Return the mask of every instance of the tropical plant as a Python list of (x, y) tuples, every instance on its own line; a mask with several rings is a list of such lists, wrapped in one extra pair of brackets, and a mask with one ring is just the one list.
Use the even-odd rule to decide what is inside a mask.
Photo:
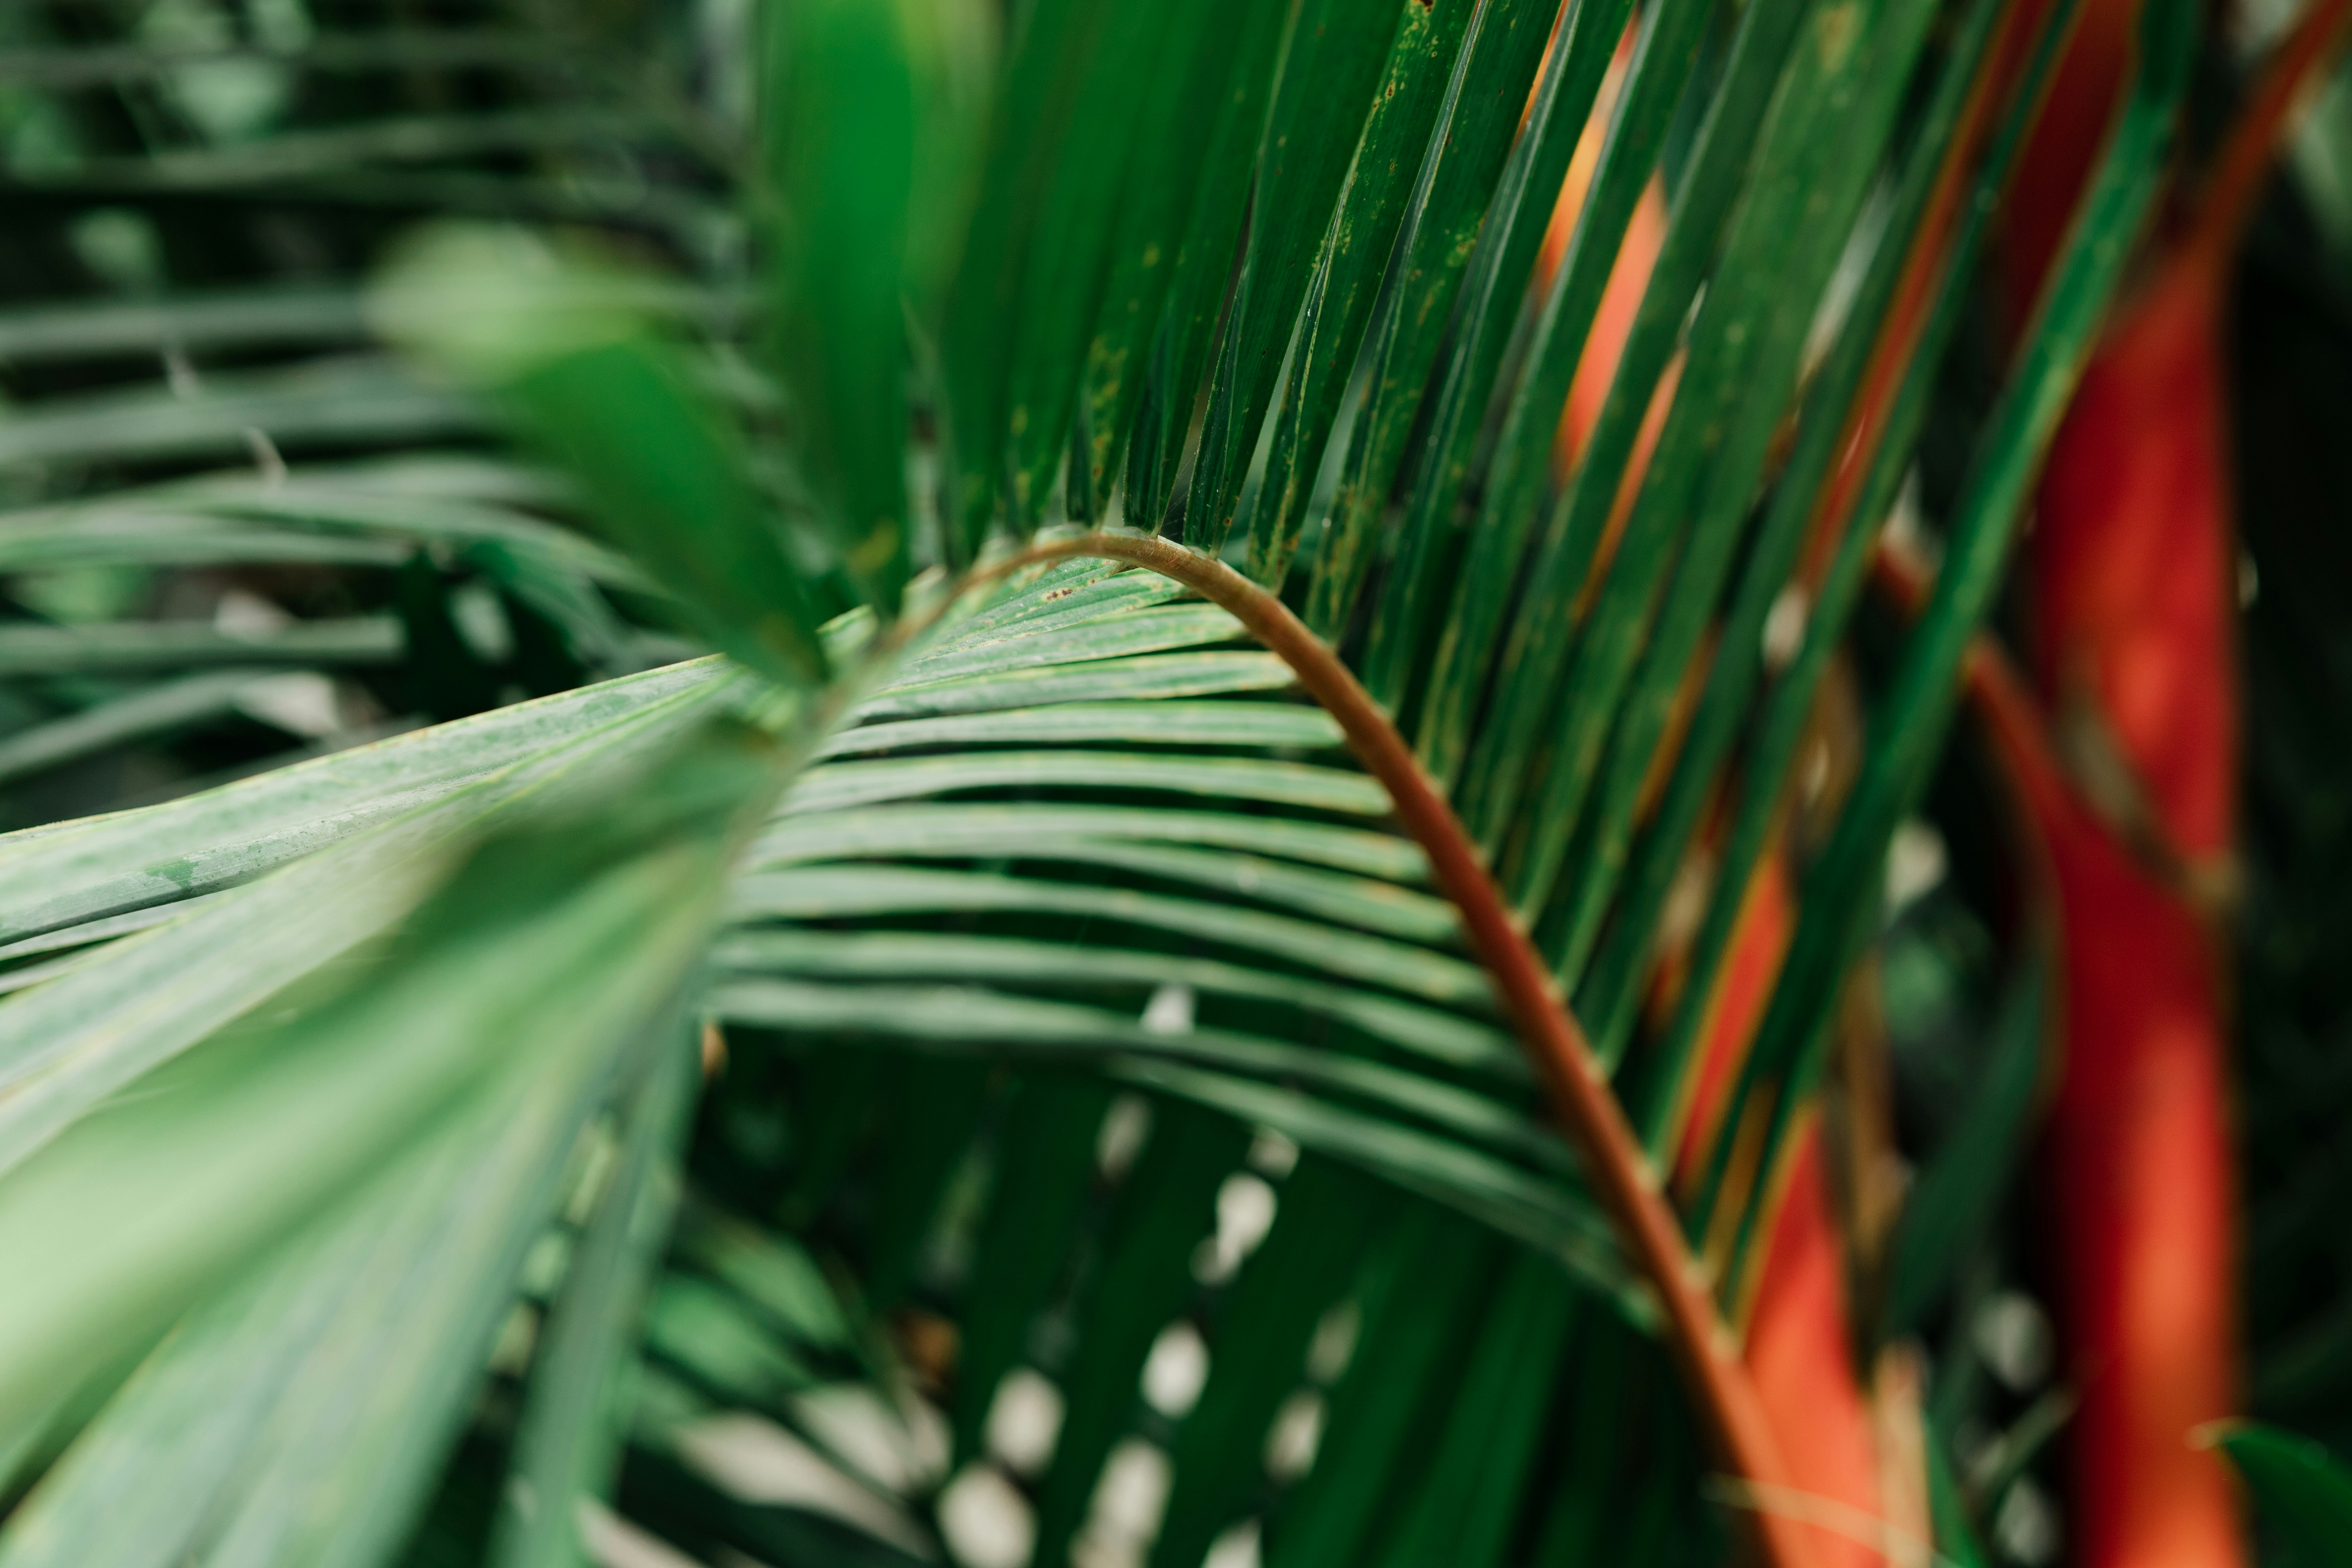
[[(2248, 907), (2248, 1111), (2302, 1138), (2251, 1178), (2254, 1407), (2326, 1434), (2351, 1340), (2346, 1260), (2321, 1237), (2347, 1084), (2305, 1037), (2337, 1026), (2336, 920), (2301, 868), (2341, 852), (2326, 731), (2343, 636), (2306, 583), (2257, 603), (2248, 840), (2130, 837), (2097, 781), (2158, 776), (2103, 687), (2088, 721), (2028, 693), (1986, 637), (2045, 456), (2094, 351), (2115, 382), (2142, 255), (2196, 255), (2193, 430), (2219, 428), (2221, 281), (2280, 129), (2352, 10), (2325, 0), (2243, 70), (2184, 0), (822, 0), (587, 6), (56, 2), (0, 16), (7, 169), (0, 737), (0, 1564), (724, 1563), (1575, 1564), (1588, 1561), (2035, 1559), (2036, 1453), (2081, 1398), (2083, 1519), (2143, 1520), (2154, 1441), (2224, 1558), (2242, 1536), (2217, 1443), (2328, 1551), (2346, 1488), (2318, 1457), (2260, 1428), (2185, 1428), (2235, 1413), (2227, 1313), (2147, 1349), (2070, 1316), (2069, 1354), (2128, 1374), (2042, 1388), (2013, 1180), (2045, 1076), (2061, 1150), (2084, 1121), (2044, 1027), (2054, 994), (2105, 1020), (2084, 954), (2117, 909), (2207, 938), (2239, 879)], [(2210, 454), (2181, 502), (2176, 575), (2221, 608), (2167, 647), (2224, 668), (2235, 558)], [(2019, 877), (2070, 825), (2099, 853), (2210, 851), (2213, 866), (2093, 910)], [(2053, 482), (2035, 546), (2046, 630), (2096, 642), (2052, 539), (2116, 540), (2121, 506)], [(2227, 1131), (2202, 1079), (2179, 1191), (2219, 1206), (2205, 1266), (2229, 1263)], [(2070, 1205), (2084, 1276), (2129, 1282), (2163, 1216)], [(2165, 442), (2084, 398), (2060, 444), (2123, 471)], [(2192, 1394), (2150, 1425), (2111, 1398), (2188, 1358)], [(2232, 755), (2228, 685), (2179, 743), (2208, 777)], [(2258, 497), (2245, 531), (2263, 566), (2318, 546)], [(1965, 690), (1991, 745), (1945, 747)], [(2218, 1073), (2221, 988), (2197, 992)]]

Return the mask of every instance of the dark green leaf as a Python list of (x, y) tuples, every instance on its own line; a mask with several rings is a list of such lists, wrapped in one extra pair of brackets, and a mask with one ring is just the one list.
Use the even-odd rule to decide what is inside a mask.
[[(1233, 523), (1232, 511), (1273, 400), (1297, 319), (1370, 110), (1383, 59), (1394, 59), (1402, 71), (1424, 52), (1433, 6), (1419, 0), (1304, 0), (1295, 11), (1261, 151), (1249, 233), (1220, 354), (1232, 361), (1209, 409), (1187, 512), (1187, 538), (1214, 552)], [(1465, 12), (1472, 0), (1441, 0)]]
[(2315, 1563), (2343, 1562), (2352, 1553), (2352, 1473), (2322, 1445), (2275, 1427), (2247, 1422), (2233, 1422), (2202, 1429), (2200, 1436), (2229, 1457), (2252, 1492), (2259, 1515)]
[(868, 603), (895, 615), (908, 577), (910, 529), (907, 497), (906, 284), (919, 108), (906, 20), (915, 8), (851, 0), (799, 0), (765, 8), (771, 26), (762, 90), (766, 162), (779, 205), (778, 331), (793, 405), (798, 447), (822, 497), (840, 555)]

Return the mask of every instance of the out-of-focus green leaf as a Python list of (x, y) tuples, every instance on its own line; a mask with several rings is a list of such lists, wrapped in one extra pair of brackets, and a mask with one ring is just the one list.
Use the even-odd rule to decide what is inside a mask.
[(604, 303), (593, 287), (568, 293), (571, 269), (546, 247), (519, 234), (453, 228), (420, 241), (381, 286), (373, 308), (383, 330), (505, 399), (536, 438), (578, 478), (604, 527), (681, 603), (690, 625), (714, 646), (788, 688), (822, 680), (828, 668), (805, 565), (788, 550), (784, 529), (751, 486), (737, 436), (687, 375), (677, 352)]
[[(403, 951), (377, 982), (186, 1055), (152, 1083), (155, 1092), (67, 1130), (0, 1182), (0, 1229), (37, 1273), (38, 1288), (11, 1291), (0, 1317), (0, 1385), (11, 1408), (58, 1390), (122, 1345), (162, 1325), (236, 1263), (254, 1257), (504, 1074), (540, 1072), (579, 1095), (610, 1070), (604, 1064), (677, 985), (715, 908), (729, 838), (709, 812), (740, 808), (747, 784), (720, 773), (695, 787), (732, 792), (734, 799), (698, 803), (679, 776), (652, 795), (666, 827), (686, 808), (706, 814), (700, 832), (646, 846), (602, 845), (579, 834), (492, 842), (431, 905), (414, 917)], [(477, 1041), (505, 1037), (509, 1050), (486, 1058)]]
[[(490, 840), (361, 973), (324, 979), (278, 1014), (210, 1042), (152, 1076), (150, 1095), (79, 1122), (0, 1180), (0, 1219), (19, 1256), (44, 1260), (37, 1287), (10, 1293), (0, 1376), (11, 1406), (34, 1405), (227, 1284), (228, 1295), (159, 1351), (161, 1364), (104, 1414), (43, 1508), (15, 1521), (0, 1548), (29, 1562), (73, 1560), (98, 1530), (113, 1531), (126, 1562), (168, 1563), (193, 1550), (223, 1563), (374, 1562), (404, 1536), (550, 1209), (581, 1129), (674, 998), (707, 926), (741, 813), (774, 790), (774, 759), (722, 743), (662, 772), (622, 815)], [(205, 1441), (184, 1436), (191, 1415), (206, 1423)]]
[(922, 1248), (943, 1194), (989, 1110), (990, 1064), (983, 1062), (931, 1063), (931, 1069), (903, 1080), (889, 1100), (889, 1117), (877, 1140), (877, 1159), (881, 1173), (874, 1197), (864, 1279), (866, 1296), (877, 1310), (886, 1310), (901, 1303), (914, 1281)]
[(2339, 1563), (2352, 1555), (2352, 1472), (2322, 1445), (2278, 1428), (2251, 1422), (2228, 1422), (2200, 1429), (2200, 1439), (2223, 1450), (2254, 1495), (2257, 1514), (2315, 1563)]
[(1138, 1402), (1138, 1381), (1154, 1340), (1192, 1291), (1192, 1248), (1213, 1230), (1218, 1185), (1237, 1167), (1248, 1143), (1247, 1131), (1225, 1117), (1191, 1107), (1165, 1103), (1157, 1110), (1145, 1149), (1124, 1183), (1104, 1231), (1102, 1256), (1077, 1324), (1078, 1342), (1068, 1369), (1066, 1413), (1039, 1500), (1036, 1561), (1061, 1562), (1084, 1519), (1106, 1457)]
[(248, 636), (226, 633), (208, 623), (130, 622), (75, 626), (0, 625), (0, 677), (187, 666), (213, 662), (240, 664), (381, 664), (398, 659), (403, 647), (399, 625), (385, 616), (299, 621), (277, 631)]
[(425, 384), (383, 356), (372, 354), (207, 377), (201, 395), (188, 398), (162, 386), (109, 389), (48, 399), (0, 423), (0, 463), (22, 470), (36, 465), (85, 462), (101, 458), (115, 463), (243, 457), (251, 451), (251, 432), (260, 431), (283, 450), (416, 441), (481, 433), (488, 422), (475, 400)]
[(1208, 1383), (1180, 1428), (1173, 1450), (1175, 1479), (1150, 1561), (1151, 1568), (1185, 1568), (1204, 1557), (1213, 1538), (1244, 1510), (1260, 1489), (1266, 1435), (1283, 1401), (1298, 1384), (1317, 1326), (1360, 1266), (1362, 1250), (1394, 1205), (1339, 1161), (1307, 1153), (1283, 1184), (1274, 1226), (1245, 1267), (1221, 1314)]
[[(596, 787), (595, 773), (613, 768), (623, 777), (674, 747), (723, 687), (689, 675), (680, 693), (676, 674), (646, 679), (618, 702), (558, 698), (536, 714), (520, 709), (485, 717), (475, 732), (428, 731), (369, 756), (340, 757), (139, 813), (17, 836), (6, 844), (26, 904), (12, 911), (21, 931), (48, 931), (79, 916), (112, 914), (241, 879), (314, 848), (296, 864), (129, 937), (73, 972), (0, 1003), (0, 1079), (8, 1087), (0, 1115), (0, 1170), (19, 1162), (102, 1099), (399, 918), (430, 885), (440, 858), (513, 808)], [(506, 752), (498, 743), (536, 734), (551, 742)], [(584, 715), (622, 713), (619, 723), (579, 725)], [(667, 701), (632, 702), (667, 686)]]
[(1963, 1257), (1976, 1244), (2000, 1199), (2024, 1131), (2028, 1110), (2042, 1071), (2049, 1005), (2048, 955), (2036, 950), (2011, 982), (1991, 1026), (1980, 1077), (1947, 1138), (1907, 1194), (1887, 1264), (1884, 1332), (1891, 1339), (1915, 1331)]
[(821, 1375), (795, 1348), (776, 1333), (735, 1294), (693, 1274), (673, 1273), (660, 1282), (648, 1304), (645, 1337), (646, 1348), (667, 1366), (713, 1396), (757, 1409), (781, 1408), (789, 1395), (815, 1385)]
[(1575, 1298), (1570, 1282), (1551, 1260), (1521, 1251), (1507, 1262), (1454, 1395), (1433, 1457), (1412, 1503), (1399, 1518), (1380, 1562), (1402, 1568), (1443, 1557), (1469, 1568), (1486, 1568), (1503, 1560), (1555, 1393), (1555, 1373), (1570, 1340)]
[(236, 712), (242, 700), (277, 674), (265, 667), (230, 667), (166, 680), (98, 703), (81, 711), (21, 731), (0, 741), (0, 783), (33, 774), (135, 740), (213, 721)]
[(17, 939), (228, 887), (508, 770), (535, 774), (529, 763), (604, 732), (627, 730), (630, 721), (702, 712), (732, 684), (715, 660), (614, 681), (328, 756), (160, 805), (19, 833), (0, 840), (0, 863), (12, 873), (0, 906), (0, 936)]
[(1502, 1247), (1491, 1237), (1451, 1223), (1440, 1209), (1415, 1205), (1408, 1220), (1392, 1232), (1368, 1269), (1361, 1298), (1362, 1326), (1345, 1376), (1332, 1394), (1330, 1410), (1307, 1479), (1273, 1523), (1266, 1558), (1273, 1568), (1330, 1568), (1362, 1561), (1382, 1538), (1373, 1533), (1396, 1503), (1391, 1482), (1402, 1463), (1433, 1451), (1447, 1383), (1468, 1352), (1477, 1306), (1501, 1259)]
[(578, 1536), (581, 1500), (603, 1501), (609, 1494), (627, 1420), (638, 1319), (651, 1272), (667, 1240), (679, 1191), (679, 1144), (689, 1127), (700, 1076), (699, 1029), (673, 1024), (628, 1100), (620, 1133), (621, 1151), (575, 1250), (539, 1342), (490, 1559), (499, 1568), (569, 1568), (584, 1561)]
[(1645, 1385), (1648, 1371), (1620, 1324), (1587, 1317), (1570, 1351), (1569, 1386), (1575, 1392), (1567, 1412), (1562, 1452), (1555, 1464), (1554, 1492), (1545, 1508), (1532, 1560), (1543, 1568), (1575, 1568), (1601, 1560), (1596, 1552), (1609, 1522), (1627, 1516), (1625, 1491), (1640, 1489), (1634, 1477), (1639, 1452), (1625, 1441), (1626, 1415), (1650, 1391)]
[(1979, 1540), (1938, 1436), (1930, 1426), (1925, 1432), (1929, 1510), (1936, 1550), (1959, 1568), (1985, 1568), (1990, 1561)]
[[(446, 1357), (463, 1388), (510, 1296), (512, 1271), (546, 1210), (569, 1131), (506, 1094), (462, 1110), (415, 1154), (394, 1160), (357, 1201), (278, 1249), (278, 1256), (181, 1323), (0, 1535), (0, 1560), (20, 1567), (88, 1561), (90, 1552), (130, 1568), (163, 1568), (217, 1541), (227, 1514), (268, 1521), (269, 1510), (255, 1508), (257, 1474), (305, 1462), (300, 1448), (342, 1398), (371, 1407), (347, 1412), (328, 1454), (384, 1420), (384, 1401), (367, 1384), (395, 1356), (394, 1378)], [(402, 1380), (398, 1398), (414, 1413), (419, 1388)], [(363, 1512), (383, 1509), (373, 1489), (357, 1501)], [(470, 1334), (448, 1316), (470, 1309)], [(488, 1126), (483, 1114), (494, 1105), (506, 1120)], [(446, 1410), (427, 1415), (437, 1428)], [(371, 1353), (354, 1357), (354, 1339)]]
[(814, 1261), (791, 1239), (734, 1221), (703, 1205), (690, 1205), (686, 1212), (679, 1246), (684, 1256), (757, 1305), (780, 1327), (797, 1340), (822, 1348), (838, 1348), (849, 1342), (850, 1331), (834, 1290)]
[(999, 1170), (981, 1231), (962, 1331), (954, 1436), (959, 1458), (976, 1452), (993, 1394), (1005, 1374), (1024, 1354), (1030, 1323), (1050, 1290), (1088, 1194), (1088, 1181), (1110, 1092), (1098, 1083), (1046, 1075), (1028, 1075), (1015, 1084), (1001, 1129)]

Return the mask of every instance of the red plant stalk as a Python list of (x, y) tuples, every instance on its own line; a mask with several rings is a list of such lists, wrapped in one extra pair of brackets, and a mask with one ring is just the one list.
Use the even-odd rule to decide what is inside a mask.
[[(1883, 1522), (1889, 1477), (1881, 1475), (1873, 1409), (1854, 1369), (1845, 1249), (1819, 1122), (1808, 1115), (1792, 1136), (1748, 1313), (1743, 1352), (1760, 1403), (1780, 1438), (1790, 1493), (1749, 1500), (1796, 1517), (1822, 1568), (1871, 1568), (1888, 1555)], [(1699, 1175), (1722, 1129), (1723, 1104), (1761, 1020), (1795, 926), (1797, 905), (1786, 860), (1777, 846), (1760, 860), (1746, 894), (1732, 942), (1707, 1006), (1675, 1168), (1676, 1184), (1685, 1186)]]
[(2062, 1327), (2081, 1402), (2073, 1429), (2075, 1536), (2086, 1568), (2221, 1568), (2246, 1561), (2237, 1500), (2220, 1457), (2190, 1446), (2194, 1427), (2235, 1411), (2238, 1376), (2233, 1298), (2237, 1243), (2226, 1101), (2224, 972), (2208, 912), (2172, 868), (2223, 865), (2231, 843), (2238, 725), (2231, 595), (2234, 582), (2221, 389), (2220, 268), (2197, 251), (2172, 258), (2121, 317), (2088, 369), (2049, 457), (2029, 559), (2037, 682), (2076, 777), (2032, 799), (2056, 897), (2064, 971), (2063, 1065), (2050, 1121)]
[[(2150, 869), (2079, 792), (2056, 752), (2042, 706), (1990, 640), (1979, 638), (1964, 672), (1969, 698), (2032, 831), (2034, 868), (2043, 894), (2057, 909), (2067, 985), (2061, 1022), (2066, 1058), (2050, 1128), (2063, 1322), (2081, 1402), (2073, 1426), (2075, 1561), (2102, 1567), (2220, 1568), (2246, 1560), (2234, 1495), (2216, 1458), (2189, 1446), (2192, 1428), (2233, 1408), (2236, 1375), (2231, 1296), (2234, 1241), (2217, 957), (2204, 915)], [(1878, 558), (1879, 581), (1916, 608), (1927, 594), (1926, 572), (1884, 546)]]
[(1830, 1185), (1827, 1152), (1819, 1121), (1809, 1115), (1792, 1135), (1783, 1189), (1772, 1218), (1746, 1336), (1746, 1359), (1760, 1401), (1782, 1438), (1784, 1461), (1795, 1488), (1815, 1505), (1792, 1510), (1811, 1521), (1817, 1561), (1832, 1568), (1867, 1568), (1901, 1558), (1886, 1527), (1888, 1494), (1905, 1479), (1881, 1472), (1877, 1419), (1854, 1368), (1847, 1284), (1846, 1245)]
[[(2278, 58), (2232, 134), (2192, 225), (2168, 246), (2095, 353), (2046, 460), (2027, 562), (2033, 673), (2064, 770), (2026, 770), (2011, 724), (2007, 751), (2046, 854), (2064, 961), (2063, 1064), (2049, 1122), (2061, 1322), (2081, 1404), (2073, 1426), (2073, 1533), (2085, 1568), (2233, 1568), (2248, 1559), (2236, 1490), (2220, 1458), (2190, 1444), (2192, 1430), (2236, 1410), (2239, 1377), (2234, 1300), (2237, 1240), (2226, 1063), (2226, 973), (2213, 919), (2233, 848), (2239, 721), (2234, 634), (2235, 562), (2224, 395), (2223, 313), (2229, 258), (2293, 102), (2343, 32), (2347, 0), (2319, 0)], [(2133, 17), (2122, 0), (2090, 0), (2034, 138), (2017, 188), (2004, 258), (2013, 310), (2036, 289), (2120, 86)]]

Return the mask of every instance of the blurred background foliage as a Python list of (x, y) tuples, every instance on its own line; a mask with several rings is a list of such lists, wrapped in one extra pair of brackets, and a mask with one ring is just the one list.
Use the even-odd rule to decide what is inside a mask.
[[(606, 1563), (1718, 1562), (1734, 1549), (1669, 1364), (1426, 868), (1335, 731), (1222, 614), (1170, 583), (1069, 563), (1012, 581), (948, 617), (898, 665), (859, 664), (901, 603), (931, 608), (993, 529), (1108, 518), (1224, 551), (1342, 647), (1449, 784), (1663, 1156), (1703, 983), (1676, 989), (1702, 926), (1727, 930), (1746, 878), (1704, 874), (1809, 626), (1726, 692), (1722, 745), (1654, 829), (1717, 626), (1779, 612), (1770, 515), (1838, 419), (1992, 5), (1867, 6), (1865, 62), (1817, 90), (1848, 120), (1792, 124), (1780, 79), (1815, 7), (1205, 4), (1180, 26), (1157, 9), (1049, 0), (26, 0), (0, 11), (0, 827), (182, 803), (319, 757), (383, 757), (370, 812), (508, 764), (352, 749), (715, 650), (804, 700), (783, 718), (715, 673), (646, 677), (609, 700), (734, 709), (787, 744), (740, 736), (635, 761), (560, 850), (509, 838), (417, 884), (356, 949), (394, 977), (340, 991), (339, 949), (320, 949), (215, 1021), (246, 1018), (182, 1062), (151, 1127), (108, 1127), (162, 1184), (249, 1131), (236, 1052), (418, 1037), (399, 996), (478, 999), (452, 1038), (498, 1039), (547, 1074), (411, 1085), (433, 1128), (194, 1187), (257, 1233), (107, 1331), (68, 1378), (0, 1382), (1, 1562)], [(2233, 928), (2247, 1415), (2352, 1454), (2352, 663), (2339, 452), (2352, 415), (2352, 89), (2329, 89), (2300, 130), (2249, 236), (2231, 307), (2245, 700), (2243, 900)], [(1853, 1361), (1916, 1342), (1937, 1549), (1949, 1560), (2048, 1563), (2067, 1552), (2067, 1419), (2034, 1124), (2053, 984), (1993, 765), (1964, 726), (1848, 900), (1869, 948), (1804, 1023), (1836, 1140)], [(1919, 381), (1916, 460), (1881, 464), (1890, 512), (1932, 548), (1970, 492), (2011, 367), (1990, 283), (1963, 255)], [(1821, 643), (1825, 696), (1784, 702), (1822, 760), (1765, 857), (1802, 869), (1832, 853), (1839, 804), (1906, 659), (1907, 625), (1874, 601)], [(1598, 607), (1576, 591), (1672, 353), (1738, 440), (1661, 444), (1662, 500), (1717, 521)], [(1586, 438), (1602, 480), (1552, 467), (1556, 413), (1653, 178), (1678, 204), (1627, 385)], [(167, 895), (10, 925), (0, 984), (30, 1003)], [(2210, 148), (2284, 16), (2203, 17), (2187, 90), (2188, 149)], [(1590, 112), (1597, 237), (1535, 273)], [(79, 876), (33, 834), (0, 868), (14, 908)], [(290, 1169), (358, 1206), (325, 1228), (255, 1198)], [(1809, 247), (1750, 142), (1799, 193), (1845, 191)], [(532, 947), (539, 907), (570, 910), (571, 945)], [(179, 892), (230, 898), (194, 847)], [(689, 489), (631, 455), (634, 440), (698, 476)]]

